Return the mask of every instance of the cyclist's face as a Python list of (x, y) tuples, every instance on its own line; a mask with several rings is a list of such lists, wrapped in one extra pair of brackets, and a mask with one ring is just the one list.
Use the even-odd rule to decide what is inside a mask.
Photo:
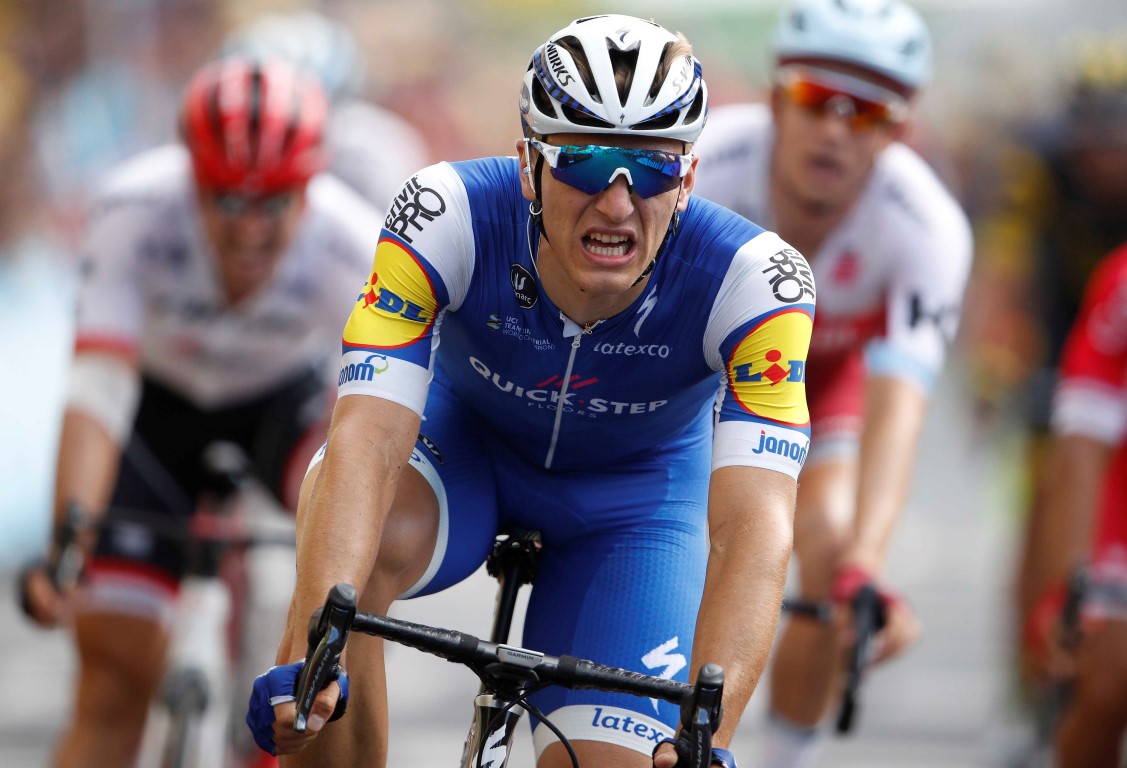
[[(695, 179), (695, 158), (679, 185), (646, 198), (641, 197), (621, 174), (603, 191), (590, 194), (554, 178), (545, 160), (539, 174), (543, 225), (548, 239), (540, 241), (539, 264), (541, 276), (577, 298), (609, 298), (626, 293), (656, 255), (674, 212), (685, 210)], [(556, 146), (597, 145), (661, 151), (679, 155), (686, 151), (686, 144), (675, 140), (592, 134), (560, 134), (549, 137), (548, 143)], [(534, 175), (540, 155), (535, 149), (527, 150), (524, 141), (517, 141), (517, 149), (522, 169), (530, 162)], [(522, 174), (522, 187), (527, 200), (535, 199), (532, 177)], [(639, 169), (632, 171), (640, 178)]]
[(830, 210), (838, 209), (851, 205), (867, 181), (878, 154), (902, 133), (902, 124), (879, 120), (879, 105), (871, 100), (856, 101), (851, 93), (834, 80), (834, 73), (843, 73), (879, 86), (854, 67), (827, 64), (810, 71), (829, 70), (826, 82), (836, 86), (833, 90), (816, 83), (805, 90), (777, 85), (772, 94), (772, 108), (775, 120), (775, 145), (772, 163), (773, 181), (784, 194), (805, 205)]
[(234, 298), (253, 292), (270, 279), (281, 256), (290, 243), (299, 224), (305, 207), (304, 190), (295, 190), (264, 197), (254, 197), (208, 190), (199, 190), (200, 209), (205, 232), (216, 254), (219, 271), (228, 294)]

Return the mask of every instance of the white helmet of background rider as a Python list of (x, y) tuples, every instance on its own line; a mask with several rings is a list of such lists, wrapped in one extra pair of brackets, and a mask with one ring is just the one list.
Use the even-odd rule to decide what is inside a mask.
[(913, 9), (899, 0), (790, 0), (781, 13), (774, 39), (774, 52), (779, 63), (796, 60), (832, 60), (857, 65), (883, 75), (900, 84), (908, 91), (915, 91), (929, 79), (931, 72), (931, 45), (929, 32), (921, 16)]
[[(524, 130), (542, 136), (560, 133), (585, 133), (659, 137), (693, 143), (704, 127), (707, 111), (707, 93), (699, 61), (690, 54), (680, 57), (667, 67), (660, 66), (667, 48), (684, 39), (652, 22), (625, 15), (603, 15), (578, 19), (552, 36), (534, 52), (521, 88), (520, 105)], [(632, 65), (633, 74), (621, 89), (616, 83), (615, 63)]]
[(366, 60), (353, 35), (343, 24), (312, 11), (298, 11), (290, 13), (276, 13), (263, 15), (233, 33), (224, 44), (224, 53), (262, 58), (281, 58), (293, 66), (309, 73), (319, 79), (331, 101), (357, 97), (362, 93), (366, 78)]

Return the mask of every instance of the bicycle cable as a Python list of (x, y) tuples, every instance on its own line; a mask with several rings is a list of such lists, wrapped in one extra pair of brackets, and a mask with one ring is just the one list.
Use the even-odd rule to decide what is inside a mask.
[[(556, 735), (567, 752), (573, 768), (579, 768), (578, 759), (571, 744), (561, 730), (547, 718), (539, 708), (527, 701), (529, 696), (549, 686), (549, 683), (542, 683), (526, 689), (520, 694), (509, 701), (493, 715), (488, 724), (486, 731), (491, 734), (496, 727), (500, 725), (502, 717), (515, 706), (519, 706), (537, 718)], [(476, 759), (477, 766), (481, 766), (484, 755), (485, 745), (485, 739), (481, 738), (479, 744)], [(494, 694), (503, 693), (496, 688), (486, 685)]]

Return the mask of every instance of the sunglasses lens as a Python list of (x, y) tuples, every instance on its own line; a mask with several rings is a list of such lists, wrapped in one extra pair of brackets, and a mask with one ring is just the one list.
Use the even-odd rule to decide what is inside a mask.
[(851, 127), (857, 130), (866, 130), (877, 126), (888, 125), (898, 122), (897, 111), (893, 103), (866, 98), (801, 77), (795, 77), (783, 86), (788, 98), (796, 104), (819, 115), (830, 113), (841, 116), (847, 119)]
[(635, 192), (642, 198), (648, 198), (676, 188), (681, 182), (681, 156), (666, 152), (591, 145), (561, 147), (555, 167), (551, 169), (552, 177), (590, 195), (602, 192), (623, 170)]
[(293, 193), (285, 192), (263, 197), (256, 197), (235, 193), (222, 193), (213, 197), (216, 208), (223, 216), (234, 217), (241, 216), (249, 211), (254, 210), (270, 217), (277, 217), (288, 209), (296, 197)]

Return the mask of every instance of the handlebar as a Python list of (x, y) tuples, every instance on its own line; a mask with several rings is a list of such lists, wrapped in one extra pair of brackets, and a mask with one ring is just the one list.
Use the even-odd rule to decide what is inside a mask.
[(694, 686), (566, 655), (555, 657), (533, 650), (479, 639), (473, 635), (355, 610), (356, 590), (349, 584), (338, 584), (331, 589), (323, 608), (318, 609), (310, 620), (308, 653), (294, 693), (298, 705), (295, 730), (303, 732), (316, 695), (339, 673), (339, 660), (350, 630), (387, 639), (469, 667), (484, 679), (552, 684), (571, 689), (590, 689), (660, 699), (680, 706), (681, 727), (688, 740), (678, 744), (678, 753), (685, 765), (707, 767), (711, 761), (711, 737), (722, 721), (723, 669), (717, 664), (703, 664)]

